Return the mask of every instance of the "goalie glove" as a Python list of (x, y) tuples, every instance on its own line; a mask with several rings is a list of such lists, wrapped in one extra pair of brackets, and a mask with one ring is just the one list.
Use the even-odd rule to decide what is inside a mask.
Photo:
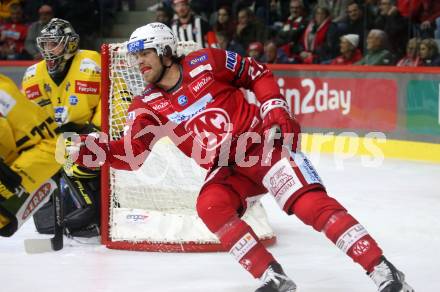
[(76, 135), (67, 137), (64, 141), (65, 145), (65, 158), (64, 169), (67, 175), (72, 176), (74, 175), (75, 164), (85, 167), (89, 169), (97, 169), (105, 163), (108, 146), (107, 141), (103, 141), (100, 137), (98, 133), (93, 133), (85, 135)]
[(260, 110), (260, 114), (262, 121), (262, 128), (266, 139), (273, 139), (274, 133), (275, 130), (281, 133), (284, 140), (284, 144), (293, 146), (291, 148), (292, 151), (296, 151), (298, 146), (299, 135), (301, 131), (300, 125), (295, 118), (290, 115), (287, 103), (284, 99), (280, 98), (273, 98), (266, 101), (261, 105)]

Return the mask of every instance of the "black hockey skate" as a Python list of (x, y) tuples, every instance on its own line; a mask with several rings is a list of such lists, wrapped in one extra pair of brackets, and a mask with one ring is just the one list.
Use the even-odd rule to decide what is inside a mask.
[(296, 285), (284, 272), (281, 267), (277, 262), (272, 262), (269, 266), (260, 279), (264, 284), (254, 292), (296, 292)]
[(398, 270), (384, 257), (382, 257), (380, 263), (374, 267), (374, 270), (368, 275), (374, 282), (378, 287), (378, 292), (414, 292), (414, 289), (408, 285), (405, 281), (405, 276), (402, 272)]

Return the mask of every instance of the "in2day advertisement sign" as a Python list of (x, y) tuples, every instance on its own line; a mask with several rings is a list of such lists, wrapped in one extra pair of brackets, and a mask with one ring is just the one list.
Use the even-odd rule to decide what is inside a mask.
[(396, 81), (391, 79), (334, 78), (313, 78), (279, 77), (277, 81), (282, 93), (286, 98), (293, 113), (298, 119), (304, 127), (370, 130), (388, 132), (395, 130), (397, 123), (397, 106), (398, 94)]

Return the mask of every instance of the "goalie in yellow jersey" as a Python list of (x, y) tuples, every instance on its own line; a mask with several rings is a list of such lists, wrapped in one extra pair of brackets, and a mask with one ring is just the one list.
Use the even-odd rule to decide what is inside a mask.
[(37, 45), (44, 59), (38, 63), (29, 67), (24, 74), (22, 86), (27, 97), (40, 105), (52, 116), (62, 131), (81, 132), (84, 126), (90, 123), (100, 127), (101, 61), (99, 52), (79, 49), (79, 37), (69, 22), (55, 17), (44, 27), (37, 39)]
[(29, 217), (49, 199), (51, 194), (56, 188), (56, 184), (52, 178), (59, 170), (61, 165), (56, 162), (54, 156), (56, 141), (56, 125), (52, 117), (36, 104), (28, 100), (19, 90), (13, 81), (0, 73), (0, 236), (11, 236)]
[[(94, 131), (101, 126), (101, 58), (98, 52), (79, 49), (79, 36), (68, 21), (54, 17), (42, 30), (37, 38), (37, 45), (44, 60), (27, 68), (23, 78), (22, 87), (27, 97), (41, 106), (55, 121), (58, 133), (70, 132), (87, 133)], [(78, 193), (83, 194), (84, 206), (75, 211), (79, 215), (71, 220), (72, 224), (78, 228), (87, 221), (93, 221), (97, 224), (99, 216), (98, 200), (99, 184), (99, 172), (80, 168), (74, 165), (73, 174), (74, 185), (78, 186)], [(44, 207), (34, 217), (38, 232), (47, 233), (51, 228), (46, 218), (53, 215), (48, 205)]]

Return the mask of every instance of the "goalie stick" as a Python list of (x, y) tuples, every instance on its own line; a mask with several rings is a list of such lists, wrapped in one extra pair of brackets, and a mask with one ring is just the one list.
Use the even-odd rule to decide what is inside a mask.
[[(54, 204), (54, 217), (55, 221), (54, 228), (54, 235), (52, 238), (44, 239), (26, 239), (24, 242), (25, 247), (25, 251), (30, 254), (42, 253), (52, 251), (57, 251), (62, 249), (64, 244), (64, 217), (62, 199), (62, 193), (63, 184), (59, 183), (58, 188), (52, 193), (52, 197)], [(59, 181), (68, 179), (65, 174), (63, 170), (61, 170), (60, 179)]]

